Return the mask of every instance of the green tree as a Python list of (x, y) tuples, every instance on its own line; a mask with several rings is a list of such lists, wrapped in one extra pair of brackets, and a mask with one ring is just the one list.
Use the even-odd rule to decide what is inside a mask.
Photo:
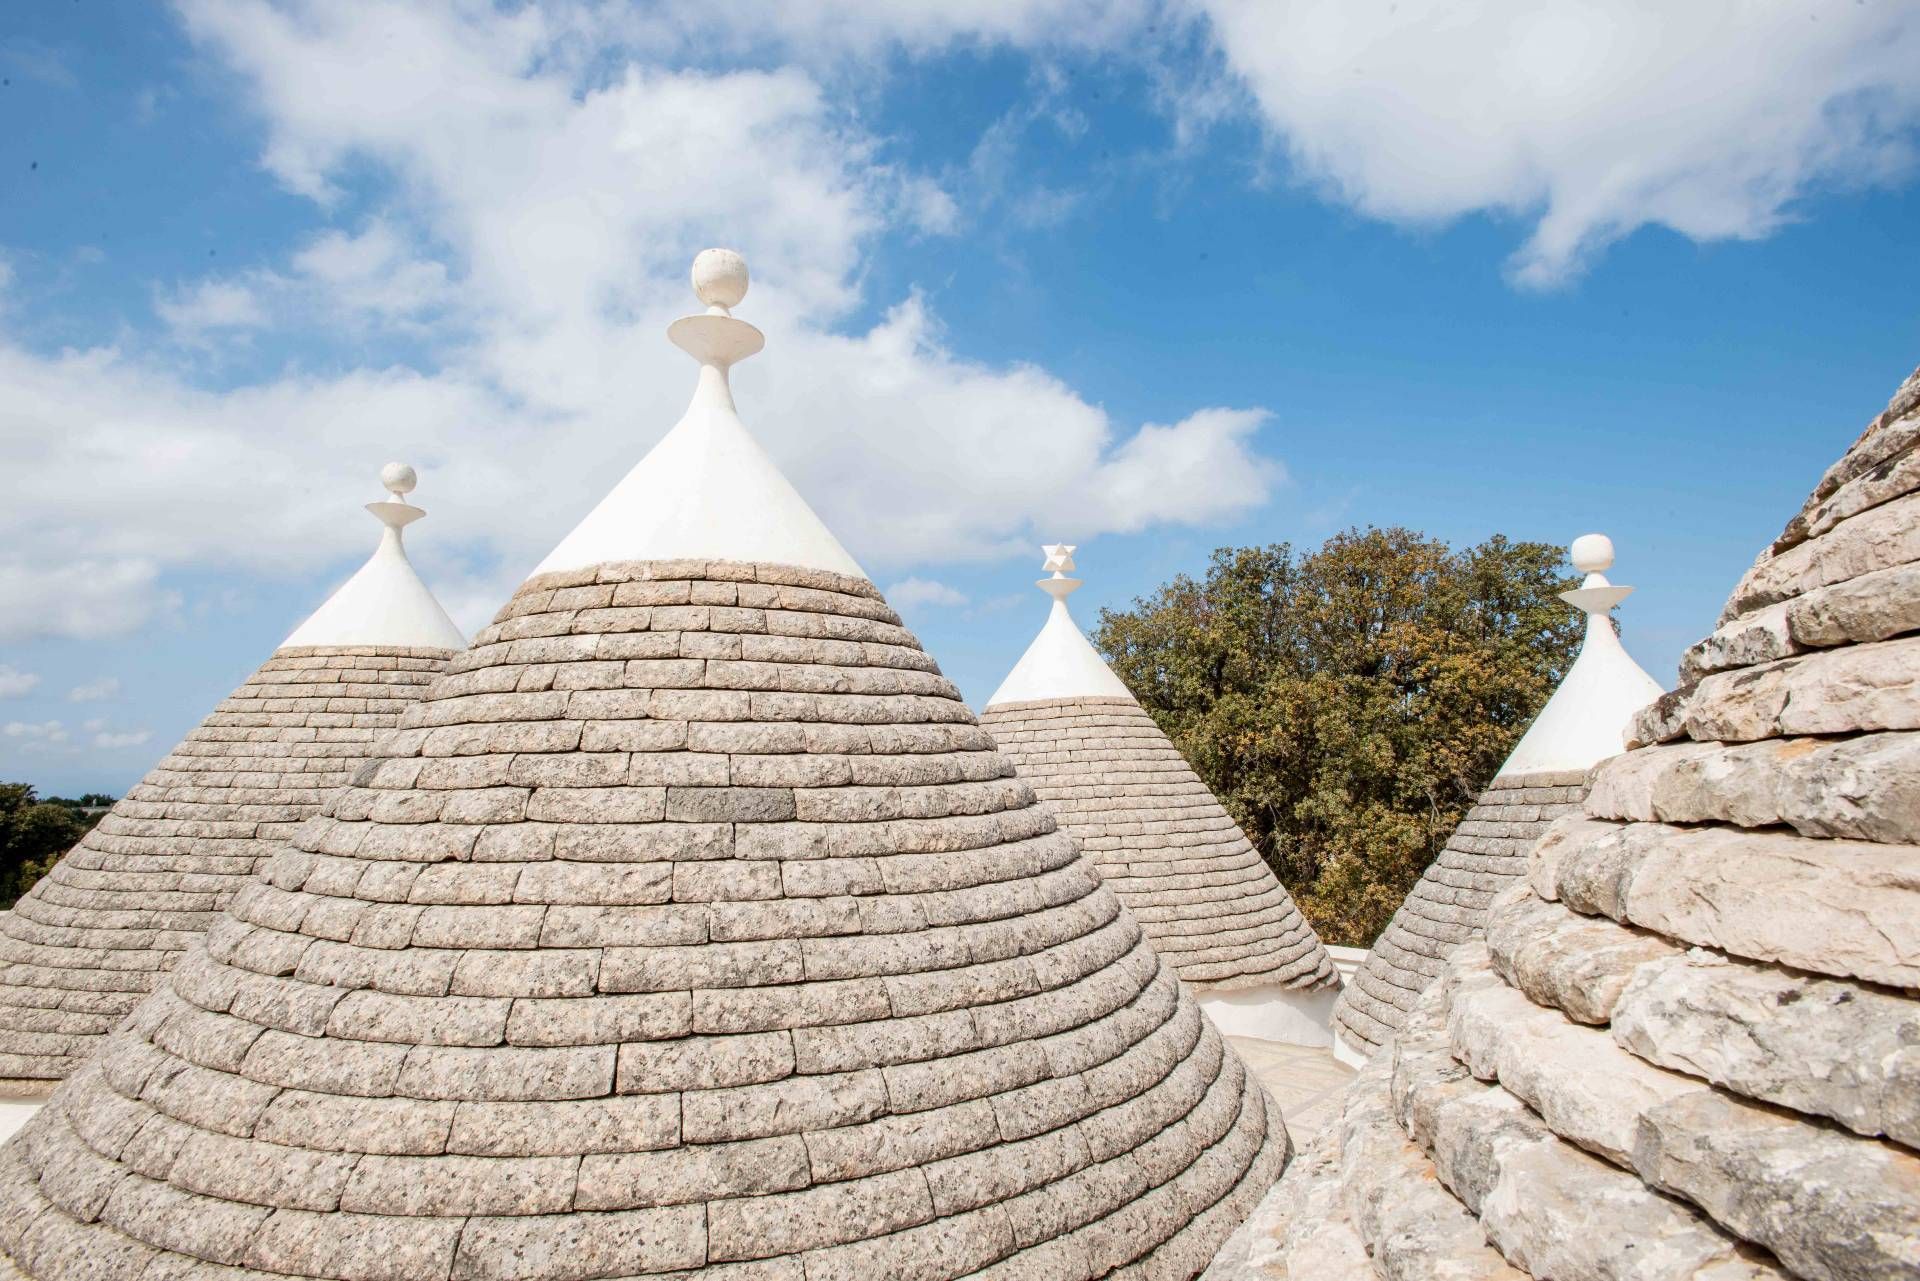
[(1095, 641), (1114, 669), (1226, 805), (1326, 942), (1370, 946), (1552, 691), (1577, 651), (1583, 617), (1554, 596), (1573, 584), (1557, 546), (1495, 538), (1461, 552), (1404, 527), (1340, 533), (1311, 555), (1299, 556), (1289, 545), (1217, 550), (1203, 582), (1181, 575), (1126, 611), (1102, 610)]
[(38, 799), (34, 788), (28, 784), (0, 783), (0, 908), (10, 908), (93, 825), (66, 804)]

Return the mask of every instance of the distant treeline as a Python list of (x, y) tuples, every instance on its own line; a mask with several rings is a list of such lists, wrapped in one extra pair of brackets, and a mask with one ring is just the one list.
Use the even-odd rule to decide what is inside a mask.
[(10, 908), (51, 866), (87, 833), (117, 798), (99, 793), (89, 793), (76, 797), (39, 797), (32, 784), (0, 782), (0, 908)]

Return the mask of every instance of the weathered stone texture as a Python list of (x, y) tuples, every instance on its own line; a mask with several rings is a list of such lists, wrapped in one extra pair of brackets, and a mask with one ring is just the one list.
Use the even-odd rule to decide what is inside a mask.
[(1682, 828), (1659, 823), (1588, 824), (1535, 865), (1533, 885), (1551, 884), (1551, 896), (1584, 913), (1601, 914), (1683, 942), (1820, 973), (1912, 988), (1920, 986), (1920, 847), (1860, 841), (1829, 840), (1721, 827)]
[(1527, 851), (1557, 818), (1575, 809), (1584, 792), (1584, 773), (1497, 776), (1465, 817), (1376, 942), (1368, 958), (1335, 1004), (1334, 1019), (1339, 1035), (1353, 1047), (1369, 1055), (1396, 1031), (1409, 1008), (1436, 978), (1450, 949), (1481, 934), (1492, 898), (1525, 873)]
[(1920, 845), (1920, 733), (1888, 732), (1841, 738), (1778, 738), (1734, 746), (1716, 743), (1674, 743), (1625, 754), (1599, 766), (1585, 807), (1588, 815), (1609, 819), (1682, 824), (1723, 823), (1752, 828), (1788, 825), (1802, 835)]
[(988, 709), (981, 718), (1007, 758), (1078, 843), (1169, 965), (1189, 984), (1215, 991), (1266, 985), (1308, 989), (1337, 982), (1331, 959), (1285, 889), (1221, 805), (1146, 711), (1130, 697), (1086, 697), (1002, 704)]
[(1643, 965), (1626, 986), (1611, 1018), (1614, 1040), (1650, 1062), (1696, 1075), (1747, 1097), (1833, 1120), (1862, 1135), (1888, 1137), (1920, 1149), (1920, 1003), (1902, 993), (1741, 961), (1699, 949)]
[(382, 733), (390, 729), (452, 656), (445, 650), (380, 647), (293, 648), (279, 650), (164, 758), (0, 920), (0, 1079), (57, 1081), (89, 1055), (302, 822), (318, 812), (328, 794), (350, 782)]
[(1035, 799), (869, 582), (774, 566), (641, 564), (533, 580), (382, 742), (373, 760), (238, 893), (189, 959), (0, 1155), (0, 1256), (42, 1281), (141, 1274), (141, 1278), (545, 1279), (689, 1274), (742, 1281), (898, 1276), (1193, 1277), (1278, 1178), (1289, 1155), (1281, 1119), (1095, 870)]

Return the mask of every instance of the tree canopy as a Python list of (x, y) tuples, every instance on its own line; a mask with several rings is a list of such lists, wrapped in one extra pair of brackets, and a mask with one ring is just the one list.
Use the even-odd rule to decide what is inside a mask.
[(110, 806), (113, 798), (94, 793), (72, 800), (65, 798), (40, 799), (31, 784), (0, 782), (0, 908), (9, 908), (98, 821), (99, 815), (85, 813), (102, 802)]
[(1326, 942), (1370, 946), (1544, 703), (1577, 652), (1584, 617), (1555, 598), (1573, 584), (1559, 546), (1494, 537), (1462, 552), (1404, 527), (1345, 531), (1304, 557), (1287, 544), (1217, 550), (1202, 582), (1182, 574), (1126, 611), (1102, 610), (1095, 641), (1111, 665), (1225, 804)]

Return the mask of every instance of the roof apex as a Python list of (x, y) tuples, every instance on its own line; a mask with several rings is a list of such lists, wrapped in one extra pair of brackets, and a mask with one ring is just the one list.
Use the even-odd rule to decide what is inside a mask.
[(282, 647), (383, 646), (464, 649), (468, 642), (412, 566), (403, 544), (403, 528), (426, 515), (426, 511), (405, 501), (418, 480), (412, 466), (395, 462), (383, 467), (380, 480), (390, 499), (365, 505), (384, 527), (380, 541), (370, 559), (282, 642)]
[(701, 363), (692, 402), (680, 420), (537, 566), (535, 574), (583, 568), (613, 561), (705, 559), (784, 564), (865, 578), (865, 573), (804, 500), (740, 420), (729, 386), (729, 367), (761, 351), (765, 339), (757, 328), (729, 314), (747, 291), (747, 264), (731, 250), (707, 250), (696, 258), (693, 270), (694, 291), (709, 308), (705, 314), (680, 318), (668, 329), (670, 340)]
[(1053, 572), (1035, 583), (1054, 600), (1044, 626), (985, 706), (991, 707), (1014, 702), (1093, 696), (1133, 698), (1131, 693), (1100, 656), (1071, 617), (1065, 598), (1081, 585), (1081, 580), (1067, 578), (1063, 571), (1074, 569), (1074, 545), (1044, 545), (1044, 568)]
[(1604, 535), (1589, 534), (1575, 540), (1570, 549), (1576, 567), (1586, 571), (1581, 587), (1561, 594), (1562, 599), (1587, 614), (1586, 635), (1573, 665), (1495, 776), (1584, 769), (1625, 750), (1627, 729), (1634, 713), (1665, 691), (1626, 651), (1614, 629), (1609, 612), (1634, 589), (1612, 585), (1601, 571), (1613, 562), (1613, 544)]

